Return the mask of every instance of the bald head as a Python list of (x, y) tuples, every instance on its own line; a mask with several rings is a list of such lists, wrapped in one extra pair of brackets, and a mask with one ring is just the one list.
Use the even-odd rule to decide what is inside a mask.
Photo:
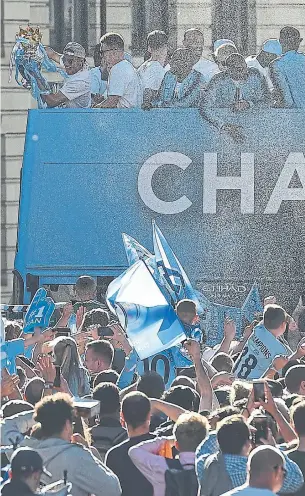
[(254, 487), (262, 489), (268, 489), (276, 493), (281, 489), (284, 479), (286, 471), (284, 457), (278, 449), (271, 446), (259, 446), (252, 451), (249, 457), (248, 462), (249, 484), (250, 487)]
[(271, 446), (260, 446), (252, 451), (249, 457), (248, 462), (248, 469), (251, 477), (260, 475), (264, 472), (268, 472), (273, 471), (274, 466), (284, 465), (285, 461), (283, 456), (278, 449)]

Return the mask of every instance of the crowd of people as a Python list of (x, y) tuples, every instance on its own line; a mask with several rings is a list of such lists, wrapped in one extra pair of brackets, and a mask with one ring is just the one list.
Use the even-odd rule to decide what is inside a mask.
[[(48, 57), (63, 67), (67, 75), (64, 83), (57, 93), (45, 94), (41, 97), (49, 107), (62, 106), (72, 108), (122, 108), (199, 107), (203, 116), (218, 128), (224, 125), (213, 118), (213, 108), (226, 108), (238, 113), (255, 107), (305, 108), (305, 54), (299, 51), (302, 40), (299, 30), (289, 25), (281, 29), (278, 39), (269, 39), (264, 42), (259, 53), (252, 56), (245, 57), (233, 41), (228, 39), (219, 39), (214, 42), (213, 51), (209, 56), (203, 58), (204, 38), (200, 29), (188, 29), (184, 35), (182, 46), (174, 50), (170, 47), (167, 34), (159, 29), (147, 35), (147, 49), (144, 55), (144, 61), (137, 69), (133, 64), (131, 55), (125, 51), (124, 39), (118, 33), (107, 33), (102, 36), (94, 52), (94, 68), (90, 68), (86, 60), (85, 48), (75, 42), (67, 43), (61, 55), (47, 46)], [(37, 79), (38, 86), (42, 83)]]
[[(273, 297), (265, 297), (263, 313), (245, 327), (240, 341), (235, 340), (235, 322), (225, 319), (223, 341), (212, 349), (208, 349), (200, 326), (195, 303), (190, 300), (180, 300), (175, 311), (185, 330), (186, 342), (164, 351), (161, 368), (151, 366), (161, 355), (143, 365), (124, 330), (104, 302), (96, 300), (96, 282), (89, 276), (80, 276), (75, 285), (75, 300), (66, 304), (59, 315), (55, 315), (54, 327), (45, 329), (35, 328), (33, 334), (23, 334), (22, 322), (4, 319), (5, 341), (23, 340), (25, 352), (14, 357), (16, 370), (10, 372), (4, 367), (1, 374), (1, 439), (3, 496), (29, 496), (37, 493), (42, 486), (53, 487), (53, 494), (80, 496), (218, 496), (223, 495), (268, 496), (277, 493), (301, 496), (305, 495), (305, 302), (302, 295), (293, 315), (289, 316)], [(262, 354), (255, 356), (248, 353), (252, 342), (259, 346)], [(71, 314), (76, 316), (77, 332), (70, 330)]]

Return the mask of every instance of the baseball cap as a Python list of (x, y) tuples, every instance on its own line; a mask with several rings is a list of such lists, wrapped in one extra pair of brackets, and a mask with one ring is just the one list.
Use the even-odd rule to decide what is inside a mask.
[(41, 457), (38, 452), (28, 447), (21, 447), (16, 450), (13, 455), (11, 459), (11, 465), (12, 475), (15, 476), (21, 475), (27, 473), (32, 473), (37, 471), (41, 471), (49, 477), (52, 477), (51, 473), (47, 471), (43, 465), (43, 461)]
[(266, 52), (280, 56), (282, 55), (282, 48), (280, 43), (279, 40), (275, 39), (268, 39), (263, 43), (262, 48), (263, 51)]
[(220, 46), (225, 45), (231, 45), (235, 47), (236, 49), (236, 46), (234, 42), (232, 40), (228, 39), (219, 39), (214, 42), (214, 53)]
[(63, 53), (63, 54), (78, 57), (84, 59), (86, 56), (85, 50), (79, 43), (75, 42), (69, 42), (65, 47)]

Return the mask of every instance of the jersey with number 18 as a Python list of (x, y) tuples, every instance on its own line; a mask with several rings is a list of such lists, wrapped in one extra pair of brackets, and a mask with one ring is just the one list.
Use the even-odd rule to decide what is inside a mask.
[(281, 342), (269, 331), (261, 324), (260, 324), (255, 327), (253, 332), (246, 343), (244, 348), (234, 367), (233, 372), (235, 376), (241, 379), (250, 380), (262, 378), (272, 364), (275, 357), (280, 356), (289, 357), (292, 353), (289, 347)]

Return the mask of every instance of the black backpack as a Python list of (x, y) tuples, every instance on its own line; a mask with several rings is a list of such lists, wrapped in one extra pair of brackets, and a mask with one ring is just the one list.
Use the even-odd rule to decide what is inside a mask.
[(184, 465), (184, 467), (188, 466), (193, 468), (185, 470), (178, 459), (166, 459), (168, 467), (167, 471), (165, 473), (165, 481), (166, 485), (165, 496), (197, 496), (198, 492), (198, 482), (195, 470), (195, 465), (192, 464)]
[(98, 451), (101, 457), (102, 461), (104, 461), (107, 452), (113, 447), (117, 445), (126, 440), (128, 436), (126, 431), (120, 428), (108, 427), (110, 428), (101, 427), (97, 426), (91, 430), (92, 438), (92, 444)]

